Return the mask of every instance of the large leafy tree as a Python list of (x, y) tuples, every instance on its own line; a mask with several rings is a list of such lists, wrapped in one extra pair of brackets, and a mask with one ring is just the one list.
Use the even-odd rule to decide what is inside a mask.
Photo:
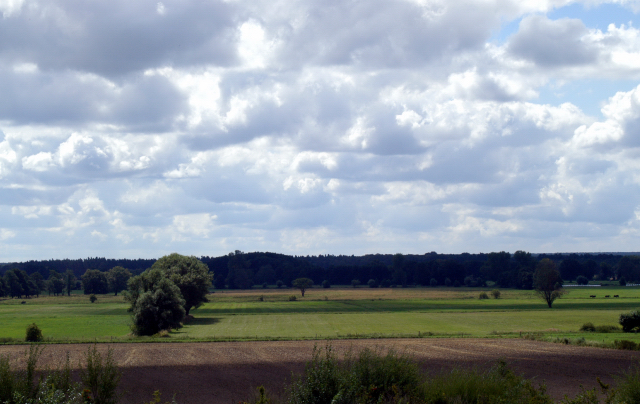
[(547, 304), (550, 309), (554, 301), (565, 293), (565, 291), (562, 287), (562, 279), (559, 272), (556, 268), (555, 263), (549, 259), (545, 258), (538, 262), (533, 278), (533, 285), (536, 292)]
[(64, 289), (64, 282), (62, 279), (62, 275), (54, 270), (50, 270), (49, 277), (47, 283), (47, 288), (50, 294), (52, 293), (56, 296), (62, 293)]
[(84, 292), (84, 294), (104, 294), (108, 293), (108, 281), (106, 273), (99, 270), (88, 269), (82, 276), (82, 281)]
[(213, 274), (209, 272), (208, 266), (193, 256), (186, 256), (175, 253), (162, 257), (153, 264), (152, 269), (159, 270), (178, 287), (184, 300), (184, 306), (185, 314), (189, 315), (191, 308), (197, 308), (207, 301), (206, 296), (212, 283)]
[(178, 287), (163, 275), (159, 269), (151, 269), (139, 276), (131, 278), (129, 284), (130, 290), (137, 288), (135, 294), (127, 294), (128, 300), (134, 297), (131, 308), (133, 324), (132, 330), (137, 335), (152, 335), (164, 329), (181, 328), (181, 322), (185, 315), (185, 302)]
[(39, 272), (33, 272), (35, 273), (31, 274), (30, 278), (34, 285), (36, 289), (36, 294), (39, 298), (40, 293), (44, 291), (45, 289), (45, 281), (41, 273)]
[(25, 292), (23, 286), (20, 281), (19, 277), (16, 269), (12, 269), (5, 272), (4, 277), (4, 281), (8, 290), (8, 294), (12, 297), (21, 297)]
[(124, 268), (120, 266), (116, 266), (108, 271), (107, 275), (109, 290), (113, 292), (117, 296), (118, 292), (126, 289), (128, 280), (132, 275), (129, 270)]

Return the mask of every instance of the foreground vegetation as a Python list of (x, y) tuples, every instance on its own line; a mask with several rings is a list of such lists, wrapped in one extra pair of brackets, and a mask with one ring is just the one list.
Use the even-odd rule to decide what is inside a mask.
[(33, 343), (25, 353), (25, 366), (21, 369), (13, 368), (8, 356), (0, 356), (0, 403), (7, 404), (80, 404), (84, 403), (105, 404), (116, 404), (119, 398), (116, 391), (121, 375), (113, 359), (111, 351), (104, 355), (100, 354), (94, 346), (90, 347), (85, 355), (85, 362), (79, 373), (79, 381), (74, 380), (68, 356), (66, 362), (55, 369), (37, 369), (37, 363), (44, 347)]
[[(503, 360), (487, 371), (455, 368), (450, 372), (426, 376), (421, 372), (417, 364), (409, 357), (390, 350), (386, 353), (365, 349), (356, 354), (350, 352), (340, 362), (329, 345), (324, 350), (315, 348), (312, 359), (306, 366), (304, 373), (294, 380), (288, 390), (287, 402), (291, 404), (352, 403), (413, 403), (446, 404), (506, 403), (515, 404), (550, 404), (554, 402), (547, 393), (544, 384), (538, 386), (511, 371)], [(632, 404), (640, 401), (640, 370), (636, 368), (629, 370), (617, 379), (617, 386), (613, 388), (598, 381), (600, 389), (584, 390), (574, 398), (565, 397), (560, 404), (597, 404), (602, 401), (611, 404)], [(261, 389), (256, 403), (270, 402), (266, 393)]]
[[(534, 383), (514, 373), (504, 361), (499, 361), (488, 370), (454, 368), (451, 372), (425, 373), (411, 356), (390, 350), (384, 351), (365, 348), (358, 352), (349, 351), (340, 359), (329, 345), (323, 348), (315, 347), (303, 373), (294, 376), (292, 381), (285, 387), (285, 394), (273, 397), (263, 387), (259, 387), (253, 398), (243, 404), (327, 404), (419, 403), (434, 404), (550, 404), (554, 403), (543, 384)], [(118, 386), (121, 374), (109, 349), (105, 355), (99, 353), (94, 345), (89, 347), (77, 379), (73, 376), (69, 360), (55, 369), (38, 367), (38, 360), (45, 346), (32, 344), (26, 351), (23, 366), (18, 366), (10, 361), (8, 356), (0, 356), (0, 402), (7, 404), (115, 404), (119, 402)], [(600, 402), (611, 404), (636, 404), (640, 397), (640, 368), (631, 368), (617, 377), (614, 387), (604, 384), (598, 379), (599, 389), (583, 390), (574, 398), (565, 397), (559, 404), (596, 404)], [(157, 389), (149, 403), (161, 403), (161, 391)]]
[[(121, 296), (98, 295), (95, 303), (91, 303), (88, 296), (77, 294), (66, 296), (0, 300), (0, 341), (7, 343), (24, 342), (25, 328), (35, 322), (42, 330), (45, 342), (142, 341), (202, 341), (392, 337), (531, 337), (553, 340), (558, 338), (585, 339), (585, 343), (613, 346), (614, 341), (625, 339), (640, 342), (640, 334), (624, 333), (617, 325), (621, 313), (637, 309), (640, 296), (640, 287), (613, 287), (572, 288), (569, 294), (558, 300), (550, 310), (532, 291), (502, 289), (499, 298), (479, 299), (478, 288), (318, 288), (308, 289), (304, 298), (293, 289), (258, 289), (246, 291), (225, 291), (207, 295), (209, 302), (192, 311), (193, 317), (182, 328), (151, 337), (135, 337), (131, 335), (131, 317), (127, 310), (129, 305)], [(588, 322), (601, 326), (612, 326), (607, 332), (579, 331)], [(291, 295), (297, 295), (296, 301), (289, 301)]]

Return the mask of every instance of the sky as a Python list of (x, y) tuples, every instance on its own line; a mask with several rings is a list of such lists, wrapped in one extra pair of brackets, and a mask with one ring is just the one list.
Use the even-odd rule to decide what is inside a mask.
[(155, 258), (171, 253), (217, 256), (236, 250), (277, 252), (294, 255), (393, 253), (562, 252), (640, 251), (640, 27), (640, 1), (496, 0), (189, 0), (0, 0), (0, 262), (86, 257)]

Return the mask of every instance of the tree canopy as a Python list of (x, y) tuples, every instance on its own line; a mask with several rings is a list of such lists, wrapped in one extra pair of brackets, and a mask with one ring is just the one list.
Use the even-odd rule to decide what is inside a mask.
[(309, 278), (298, 278), (292, 281), (292, 286), (299, 289), (301, 292), (302, 297), (304, 297), (305, 291), (307, 288), (311, 288), (313, 286), (314, 282)]
[(206, 296), (212, 284), (213, 275), (209, 273), (209, 269), (207, 265), (203, 263), (194, 256), (186, 256), (174, 253), (161, 258), (153, 264), (152, 269), (158, 269), (179, 288), (184, 302), (185, 315), (189, 315), (190, 309), (198, 307), (207, 301)]
[(108, 291), (108, 281), (107, 276), (103, 271), (89, 269), (85, 273), (81, 278), (82, 278), (84, 293), (88, 295), (93, 294), (106, 294)]
[(117, 296), (118, 292), (126, 289), (128, 280), (132, 275), (130, 271), (120, 266), (115, 266), (108, 271), (107, 276), (109, 290)]
[(151, 269), (136, 277), (132, 278), (129, 283), (131, 289), (136, 291), (135, 298), (130, 309), (133, 322), (132, 331), (137, 335), (153, 335), (164, 329), (181, 328), (181, 322), (185, 315), (184, 306), (185, 302), (181, 295), (179, 288), (170, 280), (165, 277), (159, 269)]
[(556, 268), (555, 263), (549, 259), (545, 258), (538, 262), (533, 278), (533, 285), (536, 292), (547, 304), (550, 309), (554, 301), (566, 292), (562, 289), (562, 279), (559, 272)]

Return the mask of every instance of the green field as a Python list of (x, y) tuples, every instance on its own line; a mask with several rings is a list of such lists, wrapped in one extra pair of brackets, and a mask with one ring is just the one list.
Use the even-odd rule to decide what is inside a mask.
[[(559, 337), (576, 338), (583, 337), (589, 341), (609, 343), (615, 339), (627, 339), (640, 342), (640, 334), (578, 332), (581, 325), (588, 321), (598, 325), (616, 325), (620, 313), (640, 308), (640, 287), (573, 288), (550, 309), (532, 291), (502, 290), (500, 299), (479, 300), (480, 288), (413, 288), (401, 289), (337, 288), (308, 290), (303, 299), (297, 290), (283, 290), (219, 291), (208, 296), (210, 301), (192, 312), (194, 318), (181, 329), (173, 331), (162, 341), (299, 339), (420, 336), (447, 337), (518, 337), (524, 334), (535, 333), (548, 338)], [(26, 326), (34, 322), (41, 328), (46, 339), (52, 342), (121, 341), (150, 341), (159, 338), (139, 338), (130, 336), (128, 306), (120, 296), (99, 295), (98, 302), (91, 304), (87, 296), (75, 294), (70, 297), (43, 297), (23, 300), (13, 299), (0, 300), (0, 341), (14, 343), (23, 339)], [(290, 295), (296, 295), (297, 301), (288, 301)]]

